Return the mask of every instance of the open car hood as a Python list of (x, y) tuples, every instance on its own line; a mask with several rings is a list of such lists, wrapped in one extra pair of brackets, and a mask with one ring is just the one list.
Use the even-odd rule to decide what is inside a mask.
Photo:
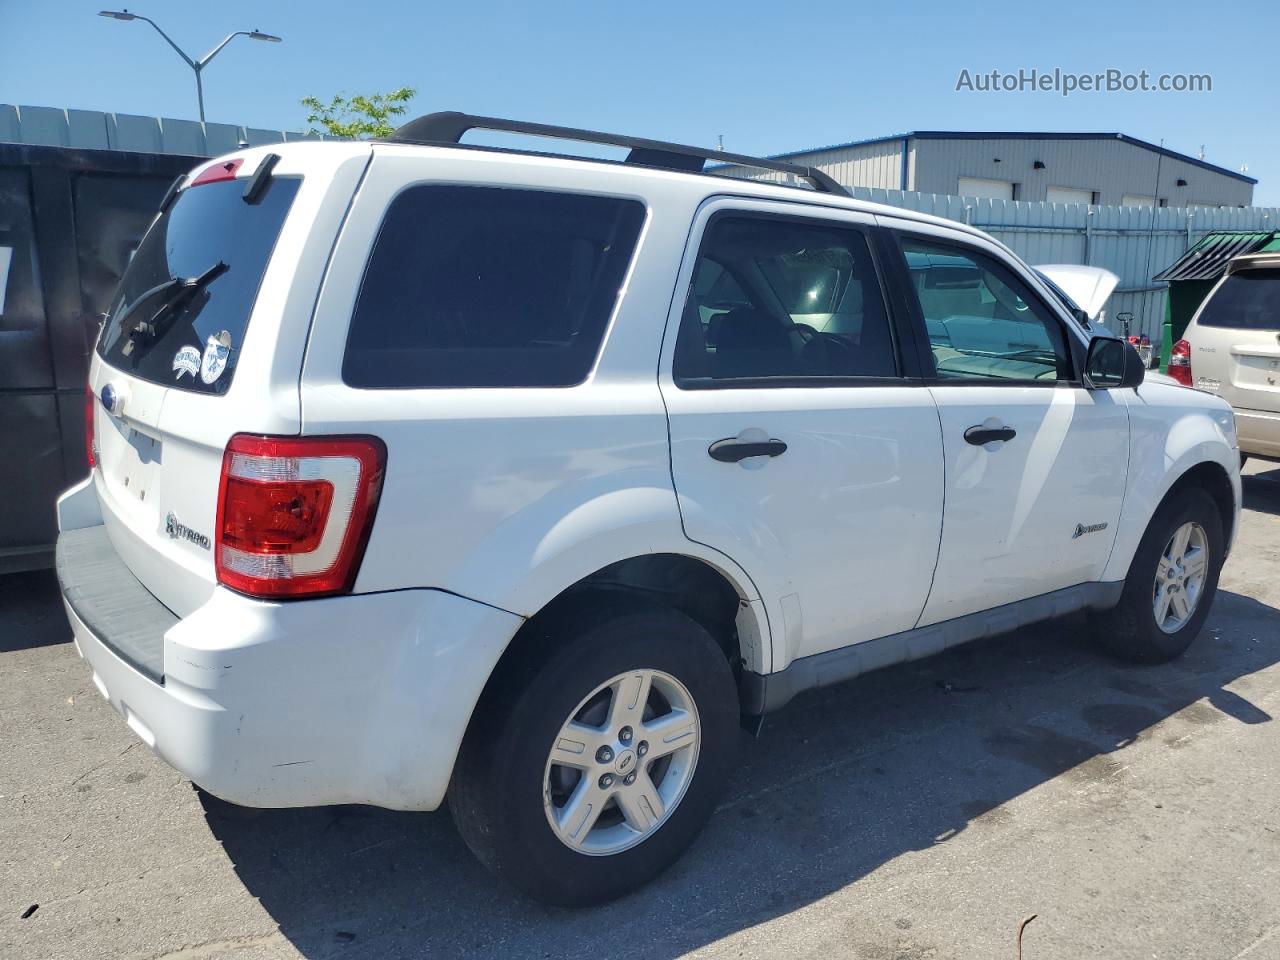
[(1071, 264), (1048, 264), (1035, 267), (1047, 276), (1075, 301), (1087, 314), (1090, 320), (1096, 320), (1107, 300), (1121, 280), (1116, 274), (1099, 267)]

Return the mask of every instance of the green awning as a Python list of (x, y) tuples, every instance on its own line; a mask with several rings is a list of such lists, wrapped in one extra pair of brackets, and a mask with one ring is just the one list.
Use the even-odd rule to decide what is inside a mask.
[(1214, 232), (1206, 235), (1173, 264), (1153, 277), (1153, 281), (1210, 280), (1216, 279), (1224, 273), (1228, 262), (1238, 256), (1280, 247), (1280, 234), (1275, 231), (1261, 232)]

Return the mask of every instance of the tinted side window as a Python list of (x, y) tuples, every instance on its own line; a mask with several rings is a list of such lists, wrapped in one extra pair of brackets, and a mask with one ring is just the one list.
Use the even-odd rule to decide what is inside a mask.
[(1197, 321), (1200, 326), (1280, 331), (1280, 269), (1249, 269), (1230, 275), (1205, 304)]
[(857, 229), (762, 217), (724, 216), (713, 220), (703, 239), (677, 341), (673, 372), (677, 384), (687, 388), (737, 380), (792, 380), (897, 376), (897, 367), (888, 318), (865, 236)]
[(1051, 381), (1071, 379), (1071, 364), (1063, 330), (1056, 317), (1032, 297), (1002, 265), (980, 253), (958, 246), (908, 239), (903, 239), (902, 248), (925, 323), (937, 374), (940, 379), (978, 379)]
[(377, 388), (567, 386), (583, 381), (592, 367), (633, 254), (646, 210), (638, 201), (550, 192), (480, 187), (425, 185), (407, 188), (392, 201), (371, 252), (349, 330), (342, 376), (351, 387)]

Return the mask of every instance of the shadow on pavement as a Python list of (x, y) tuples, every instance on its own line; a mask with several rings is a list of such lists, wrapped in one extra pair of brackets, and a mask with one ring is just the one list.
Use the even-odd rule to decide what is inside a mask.
[(1070, 618), (954, 650), (931, 660), (896, 667), (798, 699), (789, 709), (768, 719), (758, 741), (743, 736), (740, 771), (700, 841), (667, 875), (629, 898), (598, 909), (576, 912), (546, 908), (522, 898), (486, 873), (463, 846), (446, 813), (407, 814), (360, 807), (251, 812), (203, 795), (207, 819), (242, 880), (300, 952), (309, 958), (483, 955), (598, 958), (622, 949), (654, 958), (671, 958), (821, 899), (909, 851), (931, 848), (964, 830), (994, 828), (1007, 814), (1001, 804), (1052, 779), (1065, 776), (1084, 785), (1123, 773), (1122, 750), (1140, 740), (1159, 736), (1167, 749), (1177, 749), (1180, 739), (1157, 725), (1180, 710), (1179, 724), (1269, 723), (1271, 716), (1225, 686), (1280, 660), (1280, 649), (1259, 639), (1276, 633), (1280, 611), (1241, 595), (1221, 591), (1204, 633), (1184, 659), (1146, 669), (1115, 663), (1093, 652), (1083, 618)]
[(62, 604), (56, 576), (51, 569), (0, 576), (0, 653), (10, 652), (71, 641), (72, 635)]
[(1268, 469), (1242, 474), (1243, 508), (1273, 515), (1280, 515), (1280, 466), (1265, 463), (1260, 465)]

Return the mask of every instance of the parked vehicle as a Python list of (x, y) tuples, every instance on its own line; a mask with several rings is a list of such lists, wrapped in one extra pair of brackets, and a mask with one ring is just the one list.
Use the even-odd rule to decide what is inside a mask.
[(100, 322), (130, 257), (155, 213), (155, 207), (174, 178), (190, 169), (197, 157), (0, 143), (0, 450), (11, 452), (0, 464), (0, 574), (52, 566), (57, 529), (55, 502), (57, 493), (86, 476), (84, 434), (85, 387), (90, 355)]
[(1181, 339), (1173, 347), (1168, 374), (1181, 383), (1222, 397), (1235, 409), (1241, 455), (1280, 460), (1280, 254), (1266, 253), (1235, 257), (1195, 314)]
[[(59, 502), (58, 569), (76, 642), (103, 694), (154, 752), (213, 795), (260, 808), (357, 802), (413, 811), (449, 804), (463, 838), (482, 861), (534, 898), (572, 906), (608, 901), (653, 878), (693, 841), (734, 769), (739, 721), (781, 708), (798, 693), (1050, 616), (1090, 610), (1101, 646), (1132, 661), (1161, 662), (1182, 653), (1204, 624), (1237, 522), (1241, 490), (1232, 413), (1224, 401), (1174, 386), (1145, 384), (1137, 355), (1116, 338), (1091, 338), (1028, 267), (988, 235), (956, 223), (854, 200), (818, 170), (659, 142), (456, 114), (415, 119), (387, 141), (289, 144), (243, 151), (200, 167), (167, 199), (118, 288), (90, 370), (93, 473)], [(458, 145), (474, 127), (627, 146), (624, 163)], [(813, 190), (701, 174), (707, 158), (792, 173)]]

